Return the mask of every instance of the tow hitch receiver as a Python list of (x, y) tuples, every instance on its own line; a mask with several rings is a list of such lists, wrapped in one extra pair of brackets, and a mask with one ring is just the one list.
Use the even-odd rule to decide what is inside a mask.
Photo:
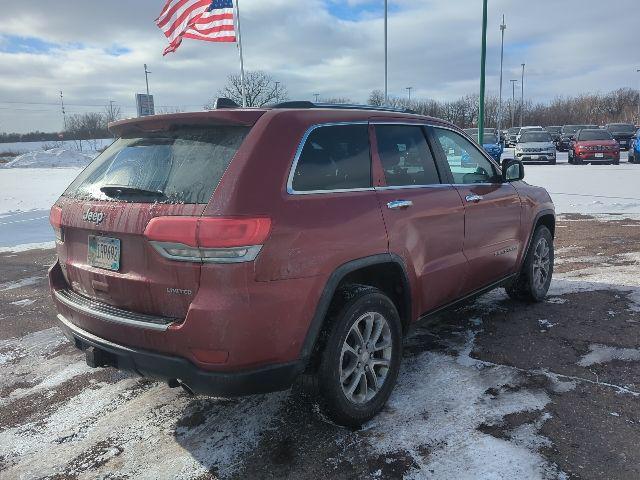
[(116, 362), (114, 356), (102, 350), (96, 348), (92, 346), (85, 349), (86, 362), (88, 366), (92, 368), (109, 367), (117, 367)]

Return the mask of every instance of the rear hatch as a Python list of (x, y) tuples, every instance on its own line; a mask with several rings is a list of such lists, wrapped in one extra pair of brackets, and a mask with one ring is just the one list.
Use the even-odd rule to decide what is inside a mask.
[(86, 298), (137, 313), (183, 319), (200, 285), (200, 264), (196, 262), (180, 262), (166, 259), (145, 239), (144, 232), (150, 220), (160, 216), (201, 216), (220, 180), (249, 131), (249, 126), (224, 125), (174, 128), (153, 132), (131, 129), (104, 152), (70, 185), (54, 208), (61, 208), (62, 227), (57, 248), (61, 266), (70, 289)]

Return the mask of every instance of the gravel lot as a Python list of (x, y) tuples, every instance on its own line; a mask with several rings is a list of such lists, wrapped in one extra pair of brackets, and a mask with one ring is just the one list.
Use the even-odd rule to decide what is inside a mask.
[(296, 391), (231, 400), (189, 396), (168, 386), (109, 370), (90, 370), (56, 327), (44, 276), (55, 255), (50, 249), (0, 255), (0, 478), (198, 478), (590, 478), (640, 478), (640, 347), (640, 222), (622, 219), (602, 222), (586, 216), (565, 216), (558, 226), (556, 279), (547, 302), (536, 305), (518, 305), (498, 290), (419, 328), (405, 341), (405, 357), (399, 383), (385, 411), (357, 432), (338, 427), (321, 418), (311, 401), (301, 399)]

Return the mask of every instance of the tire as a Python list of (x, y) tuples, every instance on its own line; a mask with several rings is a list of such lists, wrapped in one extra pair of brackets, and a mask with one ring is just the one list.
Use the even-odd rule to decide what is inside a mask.
[(529, 249), (521, 270), (516, 279), (506, 289), (508, 295), (513, 299), (534, 303), (542, 301), (545, 297), (549, 288), (553, 274), (554, 258), (554, 253), (553, 238), (549, 230), (546, 226), (539, 226), (534, 233)]
[(556, 160), (554, 159), (555, 160), (551, 160), (547, 163), (549, 163), (549, 165), (556, 165)]
[[(383, 292), (376, 288), (359, 285), (353, 285), (337, 293), (340, 299), (329, 320), (331, 325), (322, 351), (317, 376), (317, 392), (322, 412), (337, 424), (352, 427), (358, 427), (372, 418), (380, 411), (387, 401), (395, 385), (402, 356), (402, 325), (395, 305)], [(368, 331), (369, 338), (378, 332), (378, 337), (373, 346), (366, 337)], [(376, 388), (370, 388), (381, 381)]]

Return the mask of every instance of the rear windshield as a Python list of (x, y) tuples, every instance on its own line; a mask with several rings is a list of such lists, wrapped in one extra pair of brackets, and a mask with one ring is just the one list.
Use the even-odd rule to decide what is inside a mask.
[(574, 134), (579, 130), (586, 127), (587, 126), (581, 125), (567, 125), (562, 128), (562, 133), (565, 134), (569, 134), (573, 135)]
[(560, 133), (561, 129), (561, 127), (557, 126), (549, 126), (551, 127), (546, 127), (546, 130), (551, 133)]
[(114, 201), (202, 204), (208, 203), (223, 174), (249, 131), (247, 127), (218, 126), (209, 128), (188, 128), (158, 133), (124, 136), (115, 142), (87, 167), (65, 192), (63, 196), (85, 200), (107, 200)]
[(497, 144), (498, 140), (497, 135), (493, 133), (489, 133), (485, 132), (483, 142), (485, 144)]
[(590, 130), (582, 129), (578, 135), (578, 140), (590, 141), (593, 140), (612, 140), (613, 138), (609, 132), (605, 130)]
[(607, 126), (607, 130), (611, 132), (620, 133), (634, 133), (635, 131), (635, 126), (630, 124), (612, 124)]
[(536, 131), (527, 131), (521, 135), (520, 139), (520, 143), (537, 142), (552, 142), (552, 138), (548, 132)]

